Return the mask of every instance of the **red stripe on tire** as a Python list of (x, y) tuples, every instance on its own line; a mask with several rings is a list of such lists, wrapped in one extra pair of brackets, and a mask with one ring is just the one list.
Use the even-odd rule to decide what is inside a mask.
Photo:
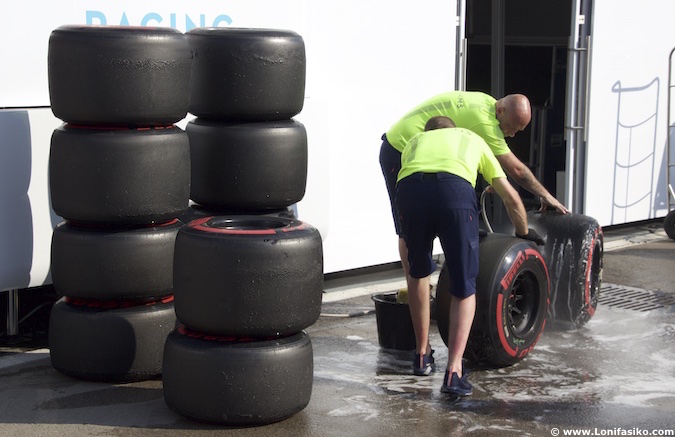
[(276, 231), (272, 229), (250, 230), (214, 228), (209, 227), (201, 225), (198, 225), (190, 227), (197, 229), (201, 231), (214, 233), (225, 234), (255, 235), (272, 235), (276, 234)]
[(546, 275), (547, 293), (547, 300), (550, 299), (550, 278), (547, 265), (542, 256), (540, 252), (532, 248), (525, 250), (526, 255), (533, 256), (538, 259), (544, 270)]
[(306, 229), (308, 227), (306, 223), (302, 222), (300, 225), (287, 228), (281, 228), (281, 231), (284, 232), (289, 232)]
[(497, 311), (496, 317), (498, 329), (498, 333), (500, 341), (504, 349), (510, 356), (515, 357), (518, 351), (518, 347), (514, 350), (510, 345), (506, 339), (504, 334), (502, 312), (503, 308), (503, 295), (500, 293), (497, 298), (497, 303), (496, 307)]
[(587, 308), (587, 311), (590, 316), (594, 315), (595, 310), (592, 306), (590, 300), (590, 277), (592, 269), (592, 264), (593, 258), (596, 254), (595, 253), (596, 242), (598, 237), (601, 232), (601, 228), (597, 228), (595, 232), (591, 244), (587, 260), (586, 270), (585, 275), (584, 298), (585, 308)]
[(187, 226), (194, 229), (205, 232), (222, 234), (237, 235), (274, 235), (280, 232), (286, 233), (300, 230), (309, 229), (308, 223), (302, 222), (295, 226), (285, 226), (276, 228), (254, 229), (237, 229), (236, 227), (226, 228), (215, 227), (207, 226), (207, 223), (215, 217), (211, 216), (212, 217), (205, 217), (193, 220)]
[(179, 325), (176, 329), (179, 334), (187, 336), (187, 337), (200, 339), (208, 341), (215, 341), (229, 343), (245, 343), (255, 341), (273, 340), (281, 337), (277, 336), (257, 337), (240, 337), (232, 335), (214, 334), (207, 333), (192, 329), (189, 328), (184, 325)]

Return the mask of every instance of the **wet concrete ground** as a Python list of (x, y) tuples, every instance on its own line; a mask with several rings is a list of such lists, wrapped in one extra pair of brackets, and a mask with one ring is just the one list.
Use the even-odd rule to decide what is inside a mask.
[[(588, 430), (606, 436), (613, 430), (675, 430), (675, 311), (673, 306), (644, 312), (601, 305), (587, 326), (573, 331), (548, 328), (531, 354), (517, 365), (500, 369), (474, 369), (469, 377), (474, 386), (474, 395), (459, 401), (439, 392), (447, 352), (434, 325), (431, 330), (439, 371), (428, 378), (410, 376), (410, 353), (380, 349), (371, 294), (393, 290), (399, 286), (399, 271), (389, 271), (357, 279), (345, 278), (327, 281), (322, 318), (306, 331), (311, 335), (314, 352), (314, 381), (311, 401), (303, 411), (281, 422), (260, 427), (230, 428), (193, 422), (171, 411), (164, 402), (161, 379), (128, 384), (87, 383), (64, 376), (51, 367), (47, 348), (5, 348), (0, 355), (0, 431), (1, 435), (142, 436), (204, 436), (217, 435), (252, 436), (428, 436), (556, 435), (556, 431)], [(675, 242), (648, 230), (647, 239), (631, 245), (630, 238), (643, 239), (644, 235), (608, 234), (604, 282), (675, 293)]]

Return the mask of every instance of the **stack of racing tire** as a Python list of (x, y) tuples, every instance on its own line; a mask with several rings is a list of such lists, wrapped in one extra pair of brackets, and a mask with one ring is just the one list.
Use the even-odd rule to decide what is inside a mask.
[(304, 197), (307, 175), (307, 136), (304, 126), (292, 119), (304, 105), (305, 69), (304, 41), (297, 33), (270, 29), (198, 28), (187, 33), (193, 59), (190, 93), (190, 112), (197, 117), (187, 125), (191, 154), (191, 199), (194, 219), (181, 228), (176, 239), (174, 266), (175, 310), (179, 325), (166, 339), (163, 367), (164, 400), (172, 410), (190, 419), (230, 425), (257, 425), (284, 420), (305, 408), (310, 400), (313, 381), (313, 349), (305, 329), (315, 323), (320, 313), (323, 284), (323, 256), (321, 236), (314, 227), (295, 218), (289, 208)]
[(190, 177), (188, 134), (173, 124), (186, 116), (189, 105), (189, 85), (191, 57), (186, 35), (174, 29), (94, 26), (62, 26), (53, 31), (49, 40), (49, 88), (52, 112), (65, 123), (53, 132), (49, 161), (51, 202), (55, 213), (66, 220), (55, 227), (52, 239), (52, 279), (56, 290), (62, 297), (53, 307), (50, 318), (49, 343), (53, 368), (67, 375), (86, 380), (117, 382), (143, 380), (161, 375), (164, 341), (176, 324), (173, 300), (173, 259), (176, 236), (182, 224), (176, 219), (188, 208)]

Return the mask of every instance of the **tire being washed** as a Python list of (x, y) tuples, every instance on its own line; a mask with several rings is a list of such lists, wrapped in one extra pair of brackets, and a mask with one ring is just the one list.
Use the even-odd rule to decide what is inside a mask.
[[(476, 286), (476, 312), (465, 354), (470, 361), (477, 363), (483, 363), (500, 367), (512, 365), (523, 359), (531, 352), (544, 330), (549, 302), (550, 287), (547, 266), (540, 252), (529, 242), (519, 238), (496, 234), (490, 234), (480, 239), (480, 256), (479, 273)], [(446, 345), (448, 341), (450, 298), (451, 283), (444, 264), (437, 286), (436, 297), (436, 317), (439, 331)]]
[(528, 213), (528, 221), (531, 227), (544, 237), (546, 243), (541, 249), (547, 264), (551, 282), (551, 303), (548, 314), (548, 321), (558, 327), (568, 327), (577, 328), (586, 324), (593, 316), (598, 304), (602, 279), (603, 261), (603, 234), (601, 226), (595, 219), (581, 214), (562, 214), (551, 211)]

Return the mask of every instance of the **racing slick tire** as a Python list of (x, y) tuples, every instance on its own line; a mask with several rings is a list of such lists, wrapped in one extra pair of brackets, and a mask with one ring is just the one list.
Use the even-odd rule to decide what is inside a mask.
[(152, 301), (140, 303), (135, 301), (107, 301), (85, 300), (63, 297), (55, 303), (50, 314), (49, 331), (49, 345), (52, 366), (59, 372), (77, 379), (107, 382), (127, 382), (145, 380), (159, 376), (162, 372), (163, 346), (169, 333), (175, 328), (176, 322), (173, 303), (173, 298), (169, 296), (160, 301)]
[(664, 220), (664, 227), (665, 231), (669, 238), (674, 239), (675, 239), (675, 210), (671, 210), (666, 216)]
[(530, 227), (536, 230), (545, 240), (545, 245), (540, 249), (546, 261), (551, 281), (551, 302), (548, 315), (550, 325), (559, 328), (577, 328), (586, 324), (594, 315), (599, 299), (602, 279), (604, 242), (602, 228), (595, 219), (581, 214), (562, 214), (553, 211), (531, 212), (527, 213)]
[(51, 250), (51, 269), (53, 286), (59, 295), (85, 299), (152, 299), (173, 294), (173, 264), (175, 240), (182, 223), (175, 220), (155, 226), (131, 227), (104, 227), (80, 226), (67, 222), (63, 222), (56, 226), (53, 232)]
[(226, 335), (258, 337), (292, 334), (315, 324), (320, 314), (323, 288), (323, 262), (322, 241), (318, 230), (303, 221), (271, 216), (221, 216), (198, 219), (180, 228), (176, 240), (174, 267), (174, 287), (176, 315), (180, 322), (197, 331)]
[(202, 119), (189, 121), (186, 128), (190, 143), (191, 165), (191, 190), (190, 197), (194, 202), (210, 208), (237, 211), (259, 212), (285, 208), (300, 201), (305, 195), (307, 179), (308, 154), (307, 135), (305, 128), (301, 123), (291, 120), (267, 122), (235, 123), (220, 122)]
[(286, 419), (305, 408), (310, 400), (313, 381), (313, 352), (310, 337), (304, 331), (285, 337), (257, 340), (208, 335), (180, 326), (166, 338), (163, 362), (163, 389), (165, 401), (170, 409), (190, 419), (229, 425), (262, 425)]
[(49, 176), (52, 207), (56, 214), (69, 221), (84, 223), (122, 224), (126, 225), (160, 223), (174, 219), (188, 207), (190, 187), (190, 150), (187, 134), (178, 127), (143, 129), (113, 129), (75, 128), (66, 124), (56, 129), (52, 135), (49, 162)]
[[(546, 264), (541, 254), (532, 243), (522, 239), (499, 234), (490, 234), (480, 239), (480, 260), (476, 288), (476, 312), (465, 354), (471, 362), (491, 365), (499, 367), (513, 365), (527, 356), (532, 350), (541, 336), (546, 323), (546, 316), (549, 303), (549, 280)], [(447, 346), (450, 321), (450, 291), (452, 286), (445, 264), (440, 274), (436, 292), (436, 309), (437, 325), (443, 341)]]
[(191, 67), (191, 55), (187, 37), (176, 29), (161, 27), (97, 26), (65, 25), (57, 28), (50, 35), (48, 46), (48, 74), (49, 92), (52, 112), (58, 118), (68, 123), (88, 125), (125, 126), (147, 126), (170, 125), (186, 117), (189, 105), (189, 87)]
[(264, 121), (289, 119), (301, 112), (304, 102), (306, 75), (306, 59), (304, 42), (301, 36), (291, 31), (268, 29), (230, 28), (195, 28), (186, 33), (193, 56), (190, 84), (190, 112), (198, 117), (223, 120), (249, 120)]

